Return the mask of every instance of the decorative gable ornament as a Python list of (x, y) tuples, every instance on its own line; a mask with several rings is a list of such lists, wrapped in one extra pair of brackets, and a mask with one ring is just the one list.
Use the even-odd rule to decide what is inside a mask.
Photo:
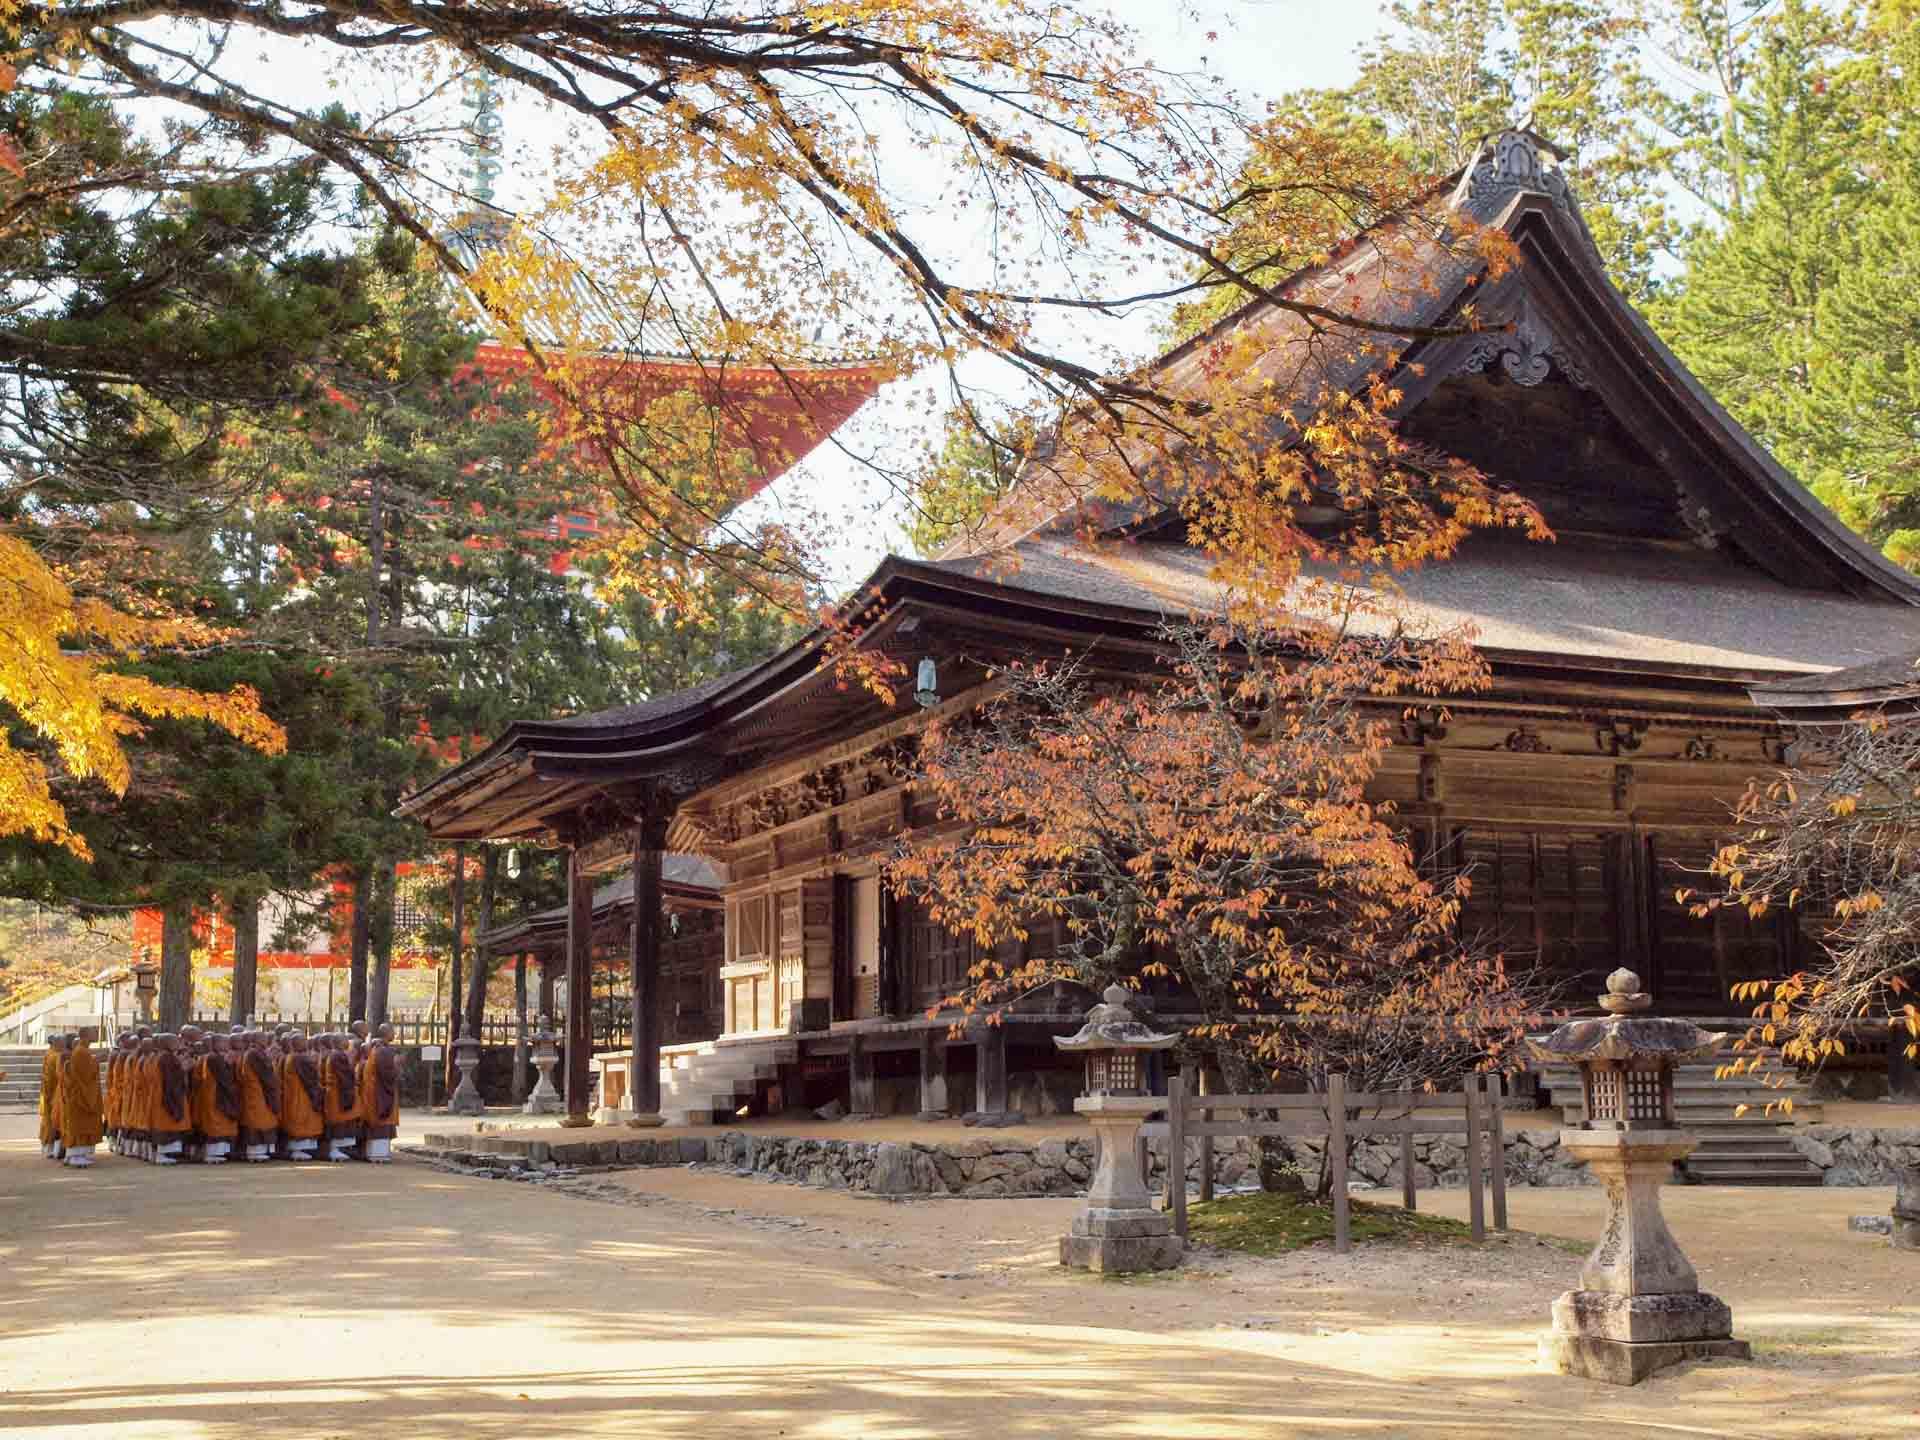
[(1465, 169), (1448, 205), (1453, 210), (1463, 210), (1484, 222), (1492, 220), (1516, 194), (1529, 193), (1540, 194), (1571, 214), (1577, 209), (1561, 165), (1565, 157), (1561, 151), (1530, 131), (1514, 128), (1484, 140)]
[(1508, 328), (1488, 331), (1476, 337), (1459, 360), (1460, 371), (1478, 374), (1497, 369), (1512, 383), (1525, 387), (1537, 386), (1557, 370), (1564, 379), (1580, 389), (1590, 389), (1589, 377), (1577, 359), (1530, 304), (1523, 299)]

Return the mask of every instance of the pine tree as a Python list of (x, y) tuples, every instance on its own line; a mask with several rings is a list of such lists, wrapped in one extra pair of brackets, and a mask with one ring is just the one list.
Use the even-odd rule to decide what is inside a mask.
[(181, 601), (193, 582), (176, 563), (178, 532), (216, 500), (208, 488), (214, 450), (174, 422), (191, 413), (198, 436), (219, 435), (230, 417), (301, 393), (306, 358), (361, 317), (356, 268), (299, 244), (328, 195), (317, 165), (232, 156), (201, 131), (179, 127), (160, 140), (143, 138), (110, 101), (56, 84), (15, 92), (12, 67), (0, 67), (0, 262), (11, 300), (0, 317), (0, 350), (8, 377), (0, 389), (0, 430), (8, 449), (0, 496), (0, 832), (86, 849), (54, 791), (72, 781), (96, 781), (117, 792), (132, 778), (122, 739), (144, 718), (196, 716), (271, 751), (281, 740), (245, 689), (205, 695), (160, 684), (119, 664), (135, 653), (215, 641), (205, 616)]
[(1739, 128), (1744, 201), (1722, 230), (1700, 233), (1690, 246), (1682, 284), (1652, 311), (1655, 324), (1708, 389), (1791, 469), (1810, 479), (1822, 472), (1828, 436), (1809, 408), (1816, 370), (1832, 344), (1824, 332), (1832, 317), (1828, 296), (1847, 267), (1851, 236), (1874, 188), (1856, 165), (1860, 88), (1845, 82), (1852, 40), (1842, 21), (1802, 0), (1788, 0), (1763, 30), (1751, 99), (1742, 103)]
[(1805, 478), (1819, 496), (1899, 563), (1920, 571), (1920, 254), (1914, 243), (1920, 232), (1920, 9), (1893, 5), (1880, 11), (1861, 60), (1844, 77), (1859, 93), (1858, 114), (1878, 117), (1878, 125), (1860, 125), (1845, 153), (1866, 177), (1857, 213), (1842, 226), (1839, 264), (1816, 304), (1816, 352), (1804, 411), (1805, 423), (1796, 439)]

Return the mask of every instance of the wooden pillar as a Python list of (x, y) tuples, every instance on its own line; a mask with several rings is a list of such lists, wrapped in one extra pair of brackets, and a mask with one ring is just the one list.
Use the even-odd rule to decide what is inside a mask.
[(557, 1020), (556, 1001), (555, 967), (558, 957), (549, 952), (538, 956), (539, 975), (538, 980), (537, 1015), (544, 1023), (551, 1024)]
[(919, 1119), (928, 1121), (945, 1119), (950, 1107), (946, 1040), (938, 1031), (928, 1030), (922, 1033), (920, 1041), (920, 1072)]
[(445, 1052), (445, 1078), (450, 1095), (459, 1078), (455, 1063), (455, 1046), (463, 1034), (465, 915), (465, 842), (456, 842), (453, 847), (450, 902), (451, 906), (451, 931), (449, 993), (447, 1013), (449, 1042)]
[(877, 1008), (880, 1015), (892, 1017), (901, 1012), (903, 994), (906, 988), (902, 977), (905, 955), (903, 915), (903, 902), (887, 889), (883, 878), (880, 889), (878, 909)]
[(978, 1058), (976, 1077), (976, 1111), (982, 1118), (999, 1119), (1007, 1115), (1009, 1090), (1007, 1064), (1007, 1038), (1004, 1026), (985, 1026), (980, 1029), (976, 1043)]
[(873, 1054), (857, 1033), (849, 1040), (849, 1065), (850, 1083), (849, 1114), (858, 1117), (869, 1117), (877, 1113), (877, 1087)]
[(493, 845), (484, 848), (478, 932), (473, 951), (465, 1001), (464, 1031), (484, 1043), (487, 1039), (484, 1028), (486, 994), (493, 958), (492, 943), (481, 938), (491, 933), (494, 922), (494, 908), (500, 861), (500, 850)]
[(629, 1083), (632, 1114), (628, 1124), (638, 1127), (661, 1125), (660, 1049), (662, 892), (662, 857), (666, 836), (666, 817), (650, 815), (635, 825), (632, 834), (632, 865), (634, 881), (630, 960), (630, 1060)]
[(855, 885), (852, 876), (837, 874), (832, 879), (831, 995), (828, 1022), (853, 1018), (855, 1013), (855, 958), (852, 952), (853, 915), (855, 904)]
[(568, 853), (568, 911), (566, 965), (568, 992), (565, 1032), (566, 1114), (560, 1123), (572, 1127), (586, 1127), (592, 1124), (588, 1103), (592, 1038), (592, 1014), (593, 886), (585, 868), (585, 848), (577, 844)]
[(525, 1101), (528, 1090), (529, 1047), (528, 1038), (528, 996), (527, 973), (528, 957), (524, 951), (514, 956), (515, 1002), (515, 1026), (513, 1072), (513, 1100), (516, 1105)]

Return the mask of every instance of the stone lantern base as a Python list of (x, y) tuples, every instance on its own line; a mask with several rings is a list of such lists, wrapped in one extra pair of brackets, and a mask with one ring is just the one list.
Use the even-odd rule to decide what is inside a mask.
[(1894, 1248), (1911, 1251), (1920, 1251), (1920, 1167), (1904, 1167), (1896, 1177), (1896, 1193), (1891, 1212), (1891, 1243)]
[(1719, 1298), (1702, 1292), (1629, 1296), (1600, 1291), (1576, 1290), (1563, 1293), (1552, 1305), (1552, 1328), (1540, 1341), (1540, 1359), (1547, 1369), (1614, 1384), (1634, 1385), (1665, 1368), (1691, 1361), (1714, 1358), (1751, 1359), (1750, 1343), (1731, 1337), (1731, 1310)]
[(1172, 1216), (1152, 1210), (1101, 1211), (1089, 1209), (1073, 1219), (1069, 1234), (1060, 1238), (1060, 1258), (1062, 1266), (1102, 1273), (1124, 1273), (1179, 1268), (1185, 1245), (1173, 1232)]
[(1582, 1288), (1566, 1292), (1553, 1303), (1550, 1331), (1540, 1339), (1540, 1361), (1549, 1369), (1614, 1384), (1635, 1385), (1659, 1370), (1690, 1361), (1711, 1358), (1751, 1359), (1750, 1344), (1731, 1337), (1732, 1313), (1721, 1299), (1698, 1290), (1696, 1273), (1669, 1232), (1660, 1208), (1660, 1186), (1674, 1164), (1698, 1144), (1691, 1135), (1671, 1130), (1608, 1131), (1568, 1130), (1561, 1132), (1562, 1151), (1585, 1162), (1607, 1188), (1610, 1214), (1600, 1243), (1581, 1268)]
[(1076, 1099), (1075, 1111), (1087, 1117), (1099, 1141), (1099, 1162), (1089, 1187), (1087, 1207), (1074, 1218), (1068, 1234), (1060, 1238), (1061, 1265), (1104, 1273), (1123, 1273), (1177, 1268), (1183, 1260), (1184, 1240), (1173, 1233), (1173, 1216), (1153, 1209), (1148, 1189), (1136, 1162), (1135, 1143), (1142, 1122), (1165, 1102), (1152, 1097), (1096, 1095)]

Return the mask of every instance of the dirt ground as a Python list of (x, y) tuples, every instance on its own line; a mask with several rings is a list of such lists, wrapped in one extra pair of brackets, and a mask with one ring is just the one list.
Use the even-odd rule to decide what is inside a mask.
[[(1887, 1210), (1889, 1190), (1668, 1190), (1666, 1206), (1680, 1240), (1758, 1351), (1754, 1364), (1692, 1366), (1626, 1391), (1536, 1371), (1532, 1351), (1552, 1296), (1572, 1282), (1578, 1258), (1564, 1245), (1523, 1233), (1476, 1249), (1377, 1249), (1342, 1258), (1321, 1250), (1264, 1262), (1195, 1252), (1179, 1274), (1118, 1283), (1060, 1271), (1053, 1246), (1076, 1201), (875, 1200), (696, 1171), (650, 1170), (585, 1177), (561, 1189), (454, 1176), (421, 1166), (154, 1168), (109, 1158), (90, 1172), (63, 1171), (40, 1160), (25, 1122), (6, 1119), (0, 1139), (0, 1433), (25, 1437), (490, 1436), (1023, 1437), (1413, 1436), (1914, 1437), (1920, 1426), (1912, 1359), (1920, 1333), (1920, 1259), (1844, 1229), (1847, 1214)], [(1514, 1224), (1542, 1235), (1593, 1237), (1602, 1207), (1595, 1191), (1513, 1191)], [(1423, 1206), (1463, 1214), (1463, 1194), (1421, 1192)]]

